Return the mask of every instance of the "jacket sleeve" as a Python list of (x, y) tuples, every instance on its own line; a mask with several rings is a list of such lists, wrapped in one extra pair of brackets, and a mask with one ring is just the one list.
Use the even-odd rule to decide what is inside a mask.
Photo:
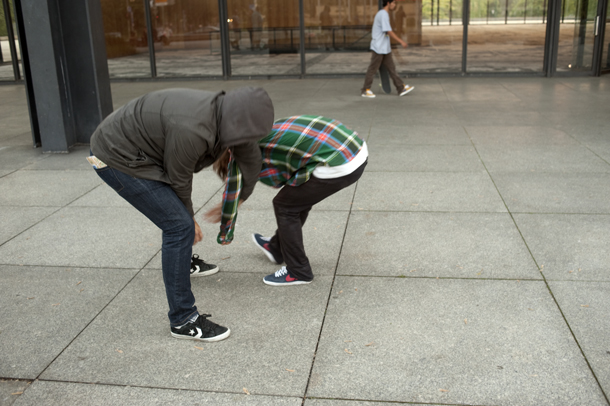
[(228, 174), (222, 200), (221, 219), (220, 231), (217, 238), (218, 244), (229, 243), (233, 240), (233, 236), (240, 198), (243, 183), (241, 173), (235, 161), (231, 159), (228, 165)]
[(201, 142), (200, 138), (192, 133), (186, 128), (178, 126), (173, 126), (169, 131), (174, 133), (166, 137), (166, 145), (164, 155), (164, 168), (169, 178), (171, 187), (193, 217), (194, 215), (193, 205), (191, 200), (193, 176), (196, 164), (201, 156), (208, 152), (205, 143)]
[(236, 145), (232, 147), (232, 154), (235, 161), (239, 167), (243, 184), (240, 197), (240, 201), (244, 201), (251, 195), (258, 180), (259, 174), (262, 168), (262, 158), (261, 151), (257, 143), (251, 143)]

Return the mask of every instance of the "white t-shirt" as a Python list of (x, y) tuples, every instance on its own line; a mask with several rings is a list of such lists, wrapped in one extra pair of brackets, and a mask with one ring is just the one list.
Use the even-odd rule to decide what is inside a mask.
[(387, 11), (382, 9), (375, 15), (372, 31), (372, 37), (370, 49), (378, 54), (387, 54), (391, 53), (390, 37), (386, 33), (392, 31), (389, 15)]
[(352, 160), (342, 165), (333, 167), (327, 166), (317, 166), (312, 173), (316, 177), (320, 179), (334, 179), (349, 175), (358, 169), (368, 159), (368, 148), (366, 142), (364, 142), (361, 148), (358, 152), (352, 159)]

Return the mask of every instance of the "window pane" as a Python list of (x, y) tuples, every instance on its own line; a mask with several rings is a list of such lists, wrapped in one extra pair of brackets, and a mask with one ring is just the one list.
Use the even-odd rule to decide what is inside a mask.
[(306, 36), (307, 66), (307, 74), (316, 74), (365, 73), (370, 61), (371, 26), (375, 15), (378, 10), (377, 0), (304, 0)]
[(508, 72), (541, 72), (543, 68), (544, 50), (546, 31), (546, 0), (472, 0), (470, 11), (470, 24), (468, 28), (468, 46), (467, 71), (491, 72), (495, 71)]
[[(6, 80), (11, 81), (15, 80), (15, 76), (12, 63), (12, 58), (8, 34), (6, 17), (4, 13), (4, 9), (0, 3), (0, 80)], [(15, 46), (17, 53), (17, 57), (20, 62), (19, 45), (17, 38), (18, 35), (14, 17), (12, 2), (10, 2), (9, 5), (11, 12), (12, 27), (15, 38)], [(19, 67), (22, 73), (21, 63)]]
[(301, 73), (300, 59), (299, 4), (299, 0), (227, 0), (231, 50), (231, 68), (233, 76), (266, 75), (297, 75)]
[(144, 15), (144, 2), (129, 0), (101, 0), (102, 12), (110, 78), (133, 77), (151, 77), (150, 65), (147, 41), (146, 22)]
[(606, 29), (604, 35), (604, 42), (602, 52), (602, 70), (606, 71), (610, 70), (610, 10), (605, 12), (609, 14), (606, 17)]
[(155, 39), (155, 55), (158, 77), (181, 76), (222, 76), (222, 61), (220, 43), (218, 0), (156, 0), (151, 10), (154, 30), (153, 35)]
[[(404, 3), (403, 9), (407, 10), (406, 27), (409, 46), (406, 50), (398, 48), (399, 56), (406, 55), (406, 65), (404, 70), (429, 72), (456, 71), (461, 71), (463, 30), (462, 17), (462, 0), (433, 0), (425, 1), (416, 0)], [(394, 19), (397, 20), (398, 10), (394, 14)], [(400, 58), (397, 57), (399, 66), (401, 63)], [(421, 9), (420, 15), (416, 12)]]
[(561, 13), (557, 67), (557, 71), (588, 71), (592, 69), (592, 62), (594, 39), (594, 26), (597, 9), (597, 0), (564, 0)]

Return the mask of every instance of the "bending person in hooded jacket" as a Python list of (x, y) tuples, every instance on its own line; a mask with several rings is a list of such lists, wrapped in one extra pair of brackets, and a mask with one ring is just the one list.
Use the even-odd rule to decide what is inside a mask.
[(101, 179), (163, 231), (162, 252), (162, 269), (169, 309), (170, 330), (173, 337), (206, 341), (218, 341), (228, 337), (231, 331), (206, 319), (211, 315), (200, 315), (195, 305), (195, 298), (191, 290), (190, 276), (207, 275), (217, 272), (219, 267), (206, 263), (192, 255), (192, 247), (202, 239), (200, 227), (195, 220), (191, 195), (194, 174), (213, 164), (226, 149), (230, 151), (242, 174), (243, 187), (240, 200), (246, 200), (253, 191), (262, 165), (260, 151), (256, 141), (268, 134), (273, 124), (273, 105), (267, 93), (262, 88), (242, 88), (229, 92), (213, 92), (185, 89), (170, 89), (153, 92), (133, 100), (111, 114), (98, 126), (91, 139), (91, 155), (88, 159)]

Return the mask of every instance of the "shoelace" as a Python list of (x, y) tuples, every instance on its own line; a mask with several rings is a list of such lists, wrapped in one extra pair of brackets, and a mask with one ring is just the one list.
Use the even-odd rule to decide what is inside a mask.
[(281, 269), (275, 272), (275, 276), (276, 278), (279, 277), (286, 275), (288, 272), (285, 266), (284, 265)]
[(204, 260), (200, 259), (198, 254), (193, 254), (191, 259), (191, 263), (196, 262), (196, 261), (205, 264), (206, 262)]
[(197, 319), (195, 323), (199, 325), (202, 329), (203, 332), (207, 332), (212, 331), (216, 325), (208, 320), (207, 321), (207, 317), (212, 317), (212, 315), (210, 314), (200, 314), (198, 319)]

